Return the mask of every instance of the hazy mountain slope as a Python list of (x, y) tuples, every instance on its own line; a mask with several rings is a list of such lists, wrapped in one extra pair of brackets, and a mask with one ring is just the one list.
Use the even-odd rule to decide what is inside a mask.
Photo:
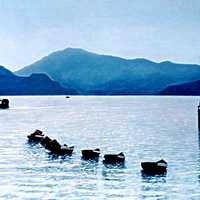
[(200, 76), (200, 66), (196, 65), (177, 64), (169, 62), (156, 63), (143, 59), (135, 59), (129, 60), (117, 57), (94, 54), (80, 49), (67, 48), (67, 49), (53, 53), (30, 65), (16, 72), (16, 74), (23, 75), (29, 75), (33, 73), (46, 73), (53, 79), (59, 82), (64, 86), (74, 88), (79, 91), (80, 94), (157, 94), (169, 85), (198, 80)]
[(0, 65), (0, 77), (5, 77), (3, 76), (10, 77), (14, 77), (15, 75), (10, 71), (3, 66)]
[(176, 85), (170, 86), (163, 90), (160, 94), (165, 95), (193, 95), (200, 96), (200, 80), (192, 82), (191, 82), (178, 85)]
[(71, 90), (68, 90), (62, 87), (56, 82), (51, 80), (47, 75), (43, 74), (32, 74), (31, 76), (27, 77), (19, 77), (13, 74), (13, 73), (1, 66), (0, 67), (0, 95), (47, 95), (66, 94), (70, 94), (75, 92)]

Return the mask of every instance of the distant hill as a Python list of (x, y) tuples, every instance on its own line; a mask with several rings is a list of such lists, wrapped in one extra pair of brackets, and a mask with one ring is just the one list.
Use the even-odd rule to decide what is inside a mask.
[(185, 95), (200, 96), (200, 80), (192, 82), (191, 82), (178, 85), (176, 85), (170, 86), (163, 90), (160, 94), (163, 95)]
[(58, 83), (54, 81), (51, 80), (47, 75), (43, 74), (33, 74), (28, 77), (20, 77), (15, 75), (11, 72), (2, 66), (0, 66), (0, 95), (54, 95), (58, 94), (56, 95), (64, 94), (62, 95), (69, 94), (75, 94), (75, 90), (68, 90), (64, 88)]
[(178, 64), (167, 61), (165, 62), (157, 63), (144, 59), (125, 59), (117, 57), (104, 55), (100, 55), (79, 49), (68, 48), (64, 50), (55, 52), (46, 57), (16, 72), (19, 75), (28, 76), (34, 73), (44, 73), (50, 76), (54, 80), (58, 81), (63, 86), (69, 88), (73, 88), (79, 92), (79, 94), (94, 94), (113, 95), (118, 94), (122, 95), (131, 94), (137, 95), (138, 94), (158, 94), (167, 87), (171, 85), (198, 80), (200, 76), (200, 65), (184, 64)]

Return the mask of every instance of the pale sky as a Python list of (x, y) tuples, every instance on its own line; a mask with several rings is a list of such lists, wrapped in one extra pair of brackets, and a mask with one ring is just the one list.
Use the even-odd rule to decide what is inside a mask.
[(193, 63), (200, 64), (200, 0), (0, 0), (0, 65), (4, 65), (11, 70), (16, 70), (34, 62), (54, 51), (64, 49), (68, 47), (76, 47), (88, 50), (96, 53), (113, 55), (128, 58), (134, 58), (141, 57), (159, 62), (166, 60), (182, 63)]

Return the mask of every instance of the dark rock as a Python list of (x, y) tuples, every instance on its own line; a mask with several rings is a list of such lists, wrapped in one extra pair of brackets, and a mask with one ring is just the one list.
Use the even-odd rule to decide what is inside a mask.
[(41, 142), (44, 138), (44, 136), (42, 132), (43, 131), (37, 130), (36, 131), (27, 136), (28, 137), (28, 141), (31, 142), (37, 143)]
[(41, 145), (45, 147), (53, 140), (51, 139), (47, 136), (45, 136), (41, 142)]
[(159, 160), (161, 161), (153, 162), (142, 162), (141, 165), (143, 170), (142, 173), (152, 175), (156, 175), (156, 174), (160, 175), (161, 174), (165, 174), (167, 171), (167, 162), (163, 160)]
[(61, 146), (57, 140), (53, 140), (47, 136), (44, 136), (42, 132), (43, 131), (37, 130), (35, 132), (27, 136), (29, 140), (29, 142), (40, 143), (46, 149), (50, 151), (50, 154), (55, 155), (55, 157), (62, 156), (71, 156), (74, 149), (74, 146), (69, 147), (65, 144)]
[(82, 159), (85, 160), (93, 160), (98, 161), (100, 153), (100, 149), (98, 148), (94, 149), (88, 149), (80, 151), (82, 152)]
[(104, 155), (104, 158), (103, 163), (107, 165), (107, 164), (114, 165), (119, 165), (124, 164), (125, 160), (125, 154), (124, 156), (123, 152), (122, 152), (118, 154), (108, 154)]
[(9, 100), (7, 99), (0, 99), (0, 107), (1, 109), (5, 109), (9, 108)]
[(64, 144), (64, 145), (61, 146), (57, 154), (63, 156), (71, 156), (73, 152), (74, 148), (74, 146), (68, 147), (68, 146)]
[(46, 146), (45, 144), (45, 148), (49, 150), (50, 152), (54, 154), (58, 154), (59, 150), (60, 150), (61, 146), (58, 142), (58, 141), (54, 139), (54, 140), (49, 141), (51, 142), (47, 142)]

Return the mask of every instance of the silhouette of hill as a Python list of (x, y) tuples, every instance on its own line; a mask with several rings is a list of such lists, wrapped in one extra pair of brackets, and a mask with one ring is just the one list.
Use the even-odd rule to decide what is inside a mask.
[(163, 95), (187, 95), (200, 96), (200, 80), (192, 82), (191, 82), (178, 85), (176, 85), (170, 86), (163, 90), (160, 94)]
[(47, 75), (43, 74), (33, 74), (28, 77), (20, 77), (13, 74), (13, 73), (2, 66), (0, 66), (0, 95), (59, 95), (64, 94), (62, 95), (69, 94), (73, 94), (77, 93), (74, 90), (63, 88), (60, 84), (56, 82), (51, 80)]
[(157, 63), (144, 59), (125, 59), (117, 57), (104, 55), (100, 55), (80, 49), (68, 48), (61, 51), (55, 52), (28, 66), (27, 66), (16, 72), (19, 75), (28, 76), (34, 73), (44, 73), (61, 84), (62, 86), (75, 89), (80, 94), (86, 95), (91, 94), (96, 95), (100, 94), (105, 95), (113, 95), (118, 94), (122, 95), (131, 94), (158, 94), (167, 87), (171, 85), (198, 80), (200, 76), (200, 65), (184, 64), (178, 64), (168, 61)]

